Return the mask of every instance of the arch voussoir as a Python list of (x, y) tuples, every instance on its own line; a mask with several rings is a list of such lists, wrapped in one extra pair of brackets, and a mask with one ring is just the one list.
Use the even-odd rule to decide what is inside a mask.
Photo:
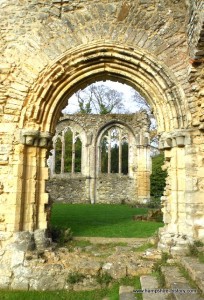
[[(44, 73), (35, 84), (34, 90), (38, 87), (34, 94), (28, 96), (28, 107), (33, 105), (33, 109), (29, 109), (30, 113), (27, 117), (27, 121), (25, 125), (29, 127), (30, 119), (41, 126), (41, 130), (48, 131), (53, 130), (52, 121), (56, 119), (65, 104), (67, 98), (83, 85), (87, 85), (95, 81), (95, 78), (101, 78), (106, 79), (113, 76), (119, 81), (128, 83), (137, 89), (138, 88), (147, 98), (146, 100), (152, 105), (161, 131), (167, 131), (185, 126), (185, 112), (182, 111), (181, 104), (184, 96), (175, 79), (169, 70), (148, 53), (142, 50), (125, 48), (117, 45), (94, 45), (91, 47), (75, 49), (75, 52), (69, 52), (57, 60), (51, 67), (46, 69)], [(168, 112), (168, 116), (163, 117), (164, 111)], [(54, 119), (49, 112), (55, 112)], [(162, 113), (159, 106), (164, 108)]]

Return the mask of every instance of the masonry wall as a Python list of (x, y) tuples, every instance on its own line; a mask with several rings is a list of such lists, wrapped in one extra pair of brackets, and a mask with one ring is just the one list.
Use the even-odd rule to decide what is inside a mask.
[[(95, 203), (114, 204), (133, 204), (137, 203), (138, 199), (138, 192), (136, 179), (130, 177), (126, 175), (112, 174), (102, 174), (96, 179), (95, 198)], [(90, 203), (89, 192), (89, 180), (79, 175), (70, 176), (70, 175), (66, 173), (62, 175), (58, 175), (53, 177), (47, 182), (46, 189), (49, 193), (51, 201), (57, 203)]]
[(98, 179), (97, 182), (96, 187), (97, 203), (119, 204), (136, 204), (138, 201), (138, 190), (136, 184), (136, 179), (130, 177), (126, 175), (110, 174), (101, 174)]
[[(165, 151), (165, 166), (168, 172), (167, 184), (163, 201), (164, 220), (165, 226), (160, 236), (160, 249), (183, 254), (189, 243), (198, 240), (204, 241), (204, 182), (204, 123), (203, 112), (204, 108), (203, 39), (203, 1), (185, 0), (77, 0), (73, 2), (68, 0), (45, 1), (31, 0), (0, 0), (0, 9), (0, 162), (0, 282), (2, 288), (15, 288), (24, 282), (23, 289), (39, 288), (39, 281), (44, 288), (49, 270), (45, 270), (46, 275), (43, 279), (40, 273), (33, 278), (33, 269), (37, 272), (40, 262), (34, 262), (34, 268), (27, 270), (24, 261), (26, 247), (20, 248), (27, 243), (29, 234), (31, 240), (37, 242), (36, 232), (47, 229), (47, 219), (48, 195), (45, 190), (45, 182), (48, 178), (48, 171), (45, 163), (51, 137), (55, 130), (62, 108), (66, 106), (68, 97), (78, 90), (97, 80), (114, 80), (131, 85), (144, 95), (157, 119), (159, 132), (164, 142), (162, 147)], [(57, 264), (61, 272), (64, 266)], [(48, 288), (53, 288), (53, 281)]]
[[(56, 133), (53, 139), (54, 148), (48, 162), (50, 170), (50, 178), (46, 186), (47, 193), (49, 191), (51, 202), (78, 203), (129, 203), (146, 202), (150, 197), (150, 185), (151, 163), (149, 140), (149, 133), (150, 121), (146, 112), (142, 111), (130, 114), (108, 114), (104, 115), (82, 114), (66, 115), (62, 117), (56, 127)], [(116, 173), (107, 168), (106, 174), (101, 172), (101, 143), (103, 135), (107, 131), (111, 132), (111, 129), (121, 130), (118, 132), (117, 143), (121, 145), (122, 139), (125, 135), (128, 146), (128, 175), (124, 175), (121, 169)], [(64, 172), (65, 168), (66, 150), (65, 152), (66, 145), (64, 136), (67, 129), (72, 132), (76, 132), (82, 144), (81, 151), (81, 173), (75, 172), (73, 167), (70, 173)], [(62, 146), (58, 162), (61, 166), (60, 174), (56, 174), (55, 164), (56, 160), (56, 142), (59, 138)], [(75, 137), (69, 147), (72, 152), (72, 163), (74, 162), (75, 152), (73, 146), (75, 142)], [(122, 148), (119, 156), (118, 154), (118, 166), (122, 164)], [(111, 153), (108, 154), (107, 164), (111, 163)], [(111, 146), (111, 140), (108, 140), (109, 145)], [(108, 134), (106, 133), (106, 139)]]
[(68, 204), (77, 203), (90, 203), (86, 190), (88, 185), (86, 178), (81, 176), (81, 175), (78, 176), (75, 174), (74, 178), (68, 175), (70, 174), (64, 174), (56, 177), (53, 177), (47, 182), (46, 187), (47, 192), (49, 192), (49, 196), (52, 202), (61, 203), (70, 203)]

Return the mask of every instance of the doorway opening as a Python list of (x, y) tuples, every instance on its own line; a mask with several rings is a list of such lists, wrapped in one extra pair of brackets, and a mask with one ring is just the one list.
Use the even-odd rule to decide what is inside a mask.
[[(56, 128), (56, 133), (53, 139), (54, 148), (52, 151), (52, 155), (49, 159), (49, 165), (51, 177), (47, 185), (47, 190), (49, 191), (53, 201), (67, 203), (129, 203), (146, 202), (150, 201), (150, 191), (151, 157), (159, 153), (156, 123), (150, 107), (142, 96), (134, 89), (128, 85), (108, 80), (96, 82), (77, 92), (68, 100), (68, 104), (62, 111), (63, 116), (60, 119)], [(56, 189), (55, 186), (60, 186), (60, 189)]]

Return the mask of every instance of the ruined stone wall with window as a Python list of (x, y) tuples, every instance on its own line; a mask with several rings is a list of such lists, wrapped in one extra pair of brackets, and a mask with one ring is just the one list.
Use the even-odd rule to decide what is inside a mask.
[(53, 147), (52, 154), (49, 158), (48, 162), (50, 169), (50, 179), (47, 183), (47, 190), (49, 193), (52, 201), (68, 203), (128, 203), (145, 202), (149, 200), (150, 194), (150, 183), (151, 163), (149, 143), (149, 130), (150, 122), (146, 112), (141, 112), (129, 115), (124, 114), (122, 115), (115, 114), (103, 115), (68, 115), (61, 118), (57, 126), (55, 135), (53, 139)]
[[(52, 265), (53, 273), (48, 272), (40, 260), (29, 266), (25, 253), (30, 247), (29, 241), (35, 247), (41, 246), (40, 233), (43, 242), (48, 223), (49, 195), (46, 191), (45, 184), (48, 179), (47, 155), (62, 109), (67, 105), (67, 101), (75, 92), (95, 82), (102, 80), (110, 80), (128, 84), (140, 93), (150, 105), (157, 122), (160, 139), (160, 148), (164, 150), (165, 161), (164, 166), (168, 174), (162, 202), (165, 227), (160, 230), (158, 248), (173, 255), (182, 255), (188, 251), (188, 245), (198, 240), (204, 242), (204, 76), (203, 10), (204, 2), (199, 0), (91, 0), (45, 0), (0, 0), (0, 7), (0, 142), (0, 249), (1, 253), (0, 288), (45, 289), (58, 289), (66, 287), (65, 278), (62, 286), (53, 285), (64, 267), (62, 262), (59, 272), (59, 263)], [(93, 132), (89, 131), (95, 119), (88, 115), (87, 123), (83, 153), (89, 152), (85, 166), (81, 168), (84, 178), (90, 181), (88, 199), (93, 203), (95, 199), (97, 173), (95, 163), (96, 159), (90, 160), (97, 152), (99, 136), (103, 135), (107, 122), (97, 119), (101, 126), (93, 126)], [(140, 185), (139, 181), (144, 183), (147, 177), (142, 164), (134, 164), (138, 168), (136, 189), (139, 197), (143, 198), (144, 185)], [(82, 119), (77, 116), (73, 120), (79, 125), (83, 125)], [(143, 144), (138, 143), (137, 152), (144, 151)], [(140, 131), (132, 127), (132, 136), (136, 135)], [(116, 119), (114, 124), (126, 124), (125, 120), (121, 123)], [(38, 266), (42, 267), (42, 273), (38, 273)], [(129, 172), (134, 166), (129, 165)]]

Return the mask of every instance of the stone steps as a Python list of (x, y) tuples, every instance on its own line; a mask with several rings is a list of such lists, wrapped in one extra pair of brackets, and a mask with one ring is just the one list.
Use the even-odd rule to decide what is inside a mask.
[(134, 292), (133, 294), (134, 288), (133, 286), (120, 286), (119, 291), (119, 300), (135, 300), (136, 298)]
[[(170, 299), (175, 300), (199, 300), (204, 299), (200, 293), (188, 293), (187, 290), (195, 290), (188, 281), (181, 273), (178, 266), (161, 266), (161, 271), (164, 276), (165, 280), (165, 285), (166, 289), (172, 290), (171, 297)], [(182, 291), (179, 293), (178, 289)], [(187, 292), (182, 292), (184, 290)], [(174, 290), (175, 292), (172, 291)]]
[(188, 272), (188, 273), (194, 282), (195, 281), (197, 285), (204, 295), (204, 263), (200, 263), (197, 257), (183, 257), (180, 259), (180, 263)]
[(143, 300), (167, 300), (168, 295), (165, 294), (161, 292), (161, 293), (158, 292), (156, 293), (152, 291), (153, 292), (148, 292), (148, 290), (155, 290), (160, 289), (159, 286), (158, 282), (155, 276), (149, 275), (144, 275), (140, 277), (141, 289), (146, 290), (146, 292), (143, 292)]

